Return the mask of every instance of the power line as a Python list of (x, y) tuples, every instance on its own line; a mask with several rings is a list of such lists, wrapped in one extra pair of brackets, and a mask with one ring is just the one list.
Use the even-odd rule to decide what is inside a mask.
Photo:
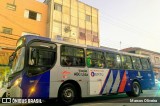
[[(123, 26), (124, 27), (129, 29), (126, 30), (130, 31), (128, 30), (132, 31), (130, 30), (137, 32), (135, 33), (139, 33), (144, 34), (149, 36), (147, 37), (150, 37), (151, 34), (152, 36), (156, 34), (152, 34), (152, 33), (147, 31), (143, 29), (138, 28), (138, 27), (124, 21), (116, 18), (111, 17), (113, 16), (106, 17), (102, 15), (101, 18), (102, 19), (106, 21), (110, 21), (109, 20), (115, 23), (119, 26)], [(156, 39), (158, 38), (153, 37)], [(150, 35), (148, 35), (149, 33)], [(120, 27), (120, 28), (121, 28), (121, 27)]]

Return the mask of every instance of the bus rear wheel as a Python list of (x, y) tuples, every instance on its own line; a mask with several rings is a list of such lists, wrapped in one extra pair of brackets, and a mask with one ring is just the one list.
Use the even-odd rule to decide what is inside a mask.
[(69, 105), (75, 102), (77, 98), (77, 93), (74, 85), (69, 83), (67, 83), (63, 85), (62, 86), (60, 89), (59, 93), (58, 98), (60, 102), (61, 103), (67, 105)]
[(140, 96), (141, 90), (140, 84), (136, 81), (134, 81), (131, 86), (131, 91), (125, 93), (130, 97), (136, 97)]

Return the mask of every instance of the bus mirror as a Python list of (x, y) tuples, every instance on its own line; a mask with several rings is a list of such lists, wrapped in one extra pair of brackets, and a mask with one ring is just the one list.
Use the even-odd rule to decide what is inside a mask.
[(9, 62), (12, 62), (14, 59), (16, 54), (15, 53), (14, 51), (13, 53), (9, 58)]
[(9, 58), (9, 62), (12, 62), (13, 60), (13, 56), (12, 54)]
[(12, 66), (12, 64), (14, 59), (16, 55), (16, 53), (14, 51), (13, 53), (9, 58), (9, 64), (8, 64), (11, 68)]

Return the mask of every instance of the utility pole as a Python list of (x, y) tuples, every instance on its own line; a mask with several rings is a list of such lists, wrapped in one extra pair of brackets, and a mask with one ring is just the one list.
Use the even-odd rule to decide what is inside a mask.
[(120, 40), (120, 49), (121, 51), (121, 46), (122, 42)]

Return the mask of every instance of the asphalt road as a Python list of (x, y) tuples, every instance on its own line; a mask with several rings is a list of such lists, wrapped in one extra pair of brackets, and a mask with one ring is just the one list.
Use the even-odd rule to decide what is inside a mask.
[[(77, 103), (72, 105), (73, 106), (160, 106), (160, 94), (160, 90), (155, 90), (155, 89), (153, 90), (144, 90), (142, 94), (141, 93), (140, 97), (130, 98), (124, 93), (123, 94), (113, 95), (104, 96), (94, 97), (84, 98)], [(50, 102), (41, 104), (0, 104), (0, 106), (38, 106), (36, 105), (41, 106), (63, 106), (61, 105), (57, 102), (55, 101), (57, 100), (51, 100)], [(157, 98), (153, 98), (159, 102), (159, 103), (145, 103), (147, 102), (143, 103), (141, 103), (139, 102), (140, 103), (135, 102), (137, 103), (130, 102), (130, 99), (138, 100), (142, 100), (147, 99), (151, 100), (154, 99), (149, 97), (159, 97)]]
[[(75, 106), (160, 106), (160, 94), (160, 90), (146, 90), (139, 96), (141, 97), (129, 98), (125, 93), (116, 95), (104, 96), (98, 97), (86, 98), (82, 100), (82, 102), (72, 105)], [(159, 100), (159, 103), (136, 103), (138, 102), (134, 103), (132, 102), (131, 104), (130, 99), (139, 100), (149, 99), (152, 100), (153, 98), (154, 97), (159, 97), (154, 99), (156, 99)]]

